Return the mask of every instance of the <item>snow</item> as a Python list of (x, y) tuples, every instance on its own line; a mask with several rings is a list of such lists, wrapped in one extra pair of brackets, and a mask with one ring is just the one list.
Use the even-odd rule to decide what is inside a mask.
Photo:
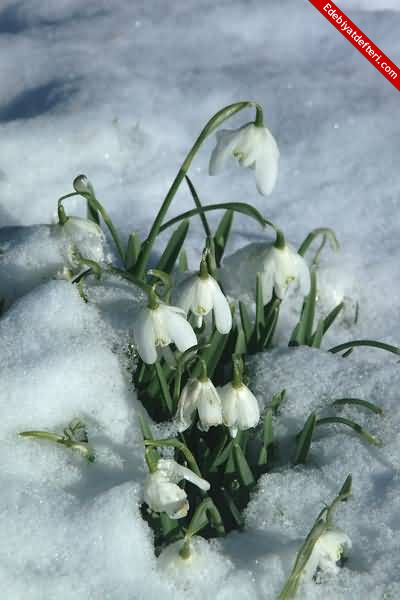
[[(255, 99), (265, 107), (265, 118), (280, 147), (281, 163), (277, 187), (268, 199), (257, 195), (252, 172), (232, 167), (223, 176), (207, 178), (208, 159), (215, 141), (208, 140), (192, 167), (191, 175), (203, 202), (249, 201), (280, 226), (295, 247), (313, 227), (332, 226), (342, 244), (339, 255), (324, 249), (319, 278), (321, 313), (327, 313), (343, 296), (347, 307), (323, 347), (362, 337), (400, 344), (398, 264), (399, 214), (398, 142), (400, 131), (398, 92), (309, 3), (292, 0), (277, 2), (192, 0), (184, 3), (62, 0), (27, 3), (5, 0), (0, 5), (0, 71), (3, 84), (0, 102), (0, 226), (0, 276), (0, 296), (6, 298), (8, 308), (0, 322), (0, 366), (2, 387), (0, 412), (1, 496), (0, 589), (7, 600), (57, 598), (136, 600), (199, 598), (276, 599), (300, 546), (322, 506), (335, 496), (348, 473), (353, 473), (353, 499), (338, 508), (336, 522), (354, 543), (348, 562), (338, 575), (303, 588), (302, 599), (398, 598), (400, 594), (399, 565), (399, 359), (379, 350), (358, 349), (346, 359), (313, 349), (286, 347), (299, 307), (291, 297), (285, 305), (274, 352), (252, 358), (252, 389), (263, 404), (284, 387), (288, 393), (274, 427), (284, 447), (280, 469), (263, 476), (246, 512), (246, 530), (211, 543), (197, 541), (192, 567), (180, 573), (152, 555), (152, 534), (138, 512), (146, 470), (137, 419), (139, 407), (129, 379), (124, 352), (142, 295), (131, 285), (111, 276), (88, 287), (88, 305), (69, 282), (59, 279), (69, 246), (54, 227), (58, 197), (72, 190), (72, 179), (85, 172), (125, 238), (134, 230), (144, 236), (180, 164), (205, 121), (221, 106), (240, 99)], [(382, 417), (351, 406), (341, 410), (383, 441), (383, 448), (369, 447), (352, 432), (337, 425), (319, 428), (307, 467), (286, 468), (293, 450), (287, 439), (299, 430), (312, 410), (326, 411), (329, 401), (348, 394), (378, 403), (385, 410)], [(400, 0), (344, 0), (339, 6), (399, 65)], [(17, 437), (20, 430), (45, 429), (60, 432), (75, 416), (84, 419), (96, 457), (94, 465), (63, 446)], [(230, 294), (250, 299), (252, 282), (245, 249), (227, 259), (224, 274)], [(236, 217), (229, 253), (273, 239), (244, 217)], [(195, 267), (204, 241), (200, 224), (193, 221), (188, 253)], [(191, 207), (191, 198), (183, 186), (172, 205), (171, 216)], [(66, 213), (84, 217), (84, 201), (76, 197), (65, 200)], [(109, 257), (109, 244), (95, 242), (96, 258)], [(237, 127), (250, 118), (250, 113), (236, 116), (228, 126)], [(359, 321), (353, 322), (358, 301)]]

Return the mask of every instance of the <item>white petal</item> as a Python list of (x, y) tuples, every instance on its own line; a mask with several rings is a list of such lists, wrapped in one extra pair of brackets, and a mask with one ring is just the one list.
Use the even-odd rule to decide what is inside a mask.
[(169, 459), (160, 459), (157, 466), (157, 469), (165, 473), (169, 480), (175, 483), (177, 483), (183, 479), (184, 479), (195, 485), (204, 491), (210, 490), (210, 486), (209, 482), (203, 479), (197, 475), (191, 470), (179, 464), (175, 460)]
[(149, 310), (153, 323), (154, 334), (155, 342), (155, 347), (159, 346), (164, 347), (171, 343), (172, 339), (169, 333), (168, 326), (168, 317), (165, 310), (166, 306), (161, 304), (155, 309)]
[(231, 383), (228, 383), (218, 390), (220, 397), (222, 405), (223, 415), (223, 420), (226, 426), (233, 427), (237, 422), (237, 395)]
[(197, 408), (197, 403), (200, 391), (200, 385), (197, 379), (193, 379), (188, 382), (183, 389), (178, 404), (177, 415), (178, 427), (179, 431), (185, 431), (192, 424), (193, 414)]
[(146, 480), (144, 486), (144, 499), (150, 508), (156, 512), (166, 512), (171, 518), (176, 519), (186, 516), (189, 507), (185, 491), (177, 485), (168, 481), (163, 473), (158, 471), (149, 475)]
[(212, 284), (213, 278), (209, 276), (206, 280), (199, 277), (197, 279), (195, 291), (192, 304), (192, 310), (195, 315), (207, 315), (211, 310), (213, 306), (213, 286)]
[(271, 268), (269, 268), (261, 272), (261, 285), (262, 289), (263, 301), (264, 305), (268, 304), (272, 297), (274, 285), (274, 281), (273, 272)]
[(157, 353), (155, 345), (155, 335), (153, 325), (153, 321), (151, 317), (150, 310), (147, 308), (143, 308), (139, 313), (136, 318), (134, 325), (134, 338), (138, 353), (144, 362), (148, 364), (153, 364), (157, 359)]
[(222, 408), (220, 399), (217, 391), (211, 381), (210, 379), (206, 382), (200, 382), (200, 392), (197, 406), (200, 422), (199, 427), (206, 432), (210, 427), (222, 424)]
[(177, 305), (183, 309), (186, 315), (189, 311), (193, 303), (194, 294), (196, 289), (197, 275), (192, 275), (187, 279), (178, 287), (176, 296), (177, 298)]
[(310, 291), (310, 273), (308, 265), (304, 259), (301, 255), (297, 255), (298, 257), (297, 261), (298, 275), (298, 280), (299, 284), (300, 292), (303, 296), (307, 296)]
[(209, 175), (217, 175), (224, 169), (227, 159), (232, 155), (238, 140), (241, 135), (241, 130), (222, 130), (216, 133), (217, 140), (217, 144), (212, 152), (209, 164)]
[(169, 310), (170, 307), (160, 305), (160, 308), (163, 308), (163, 316), (166, 329), (170, 338), (176, 345), (179, 351), (184, 352), (189, 348), (197, 344), (197, 339), (192, 327), (185, 317), (173, 310)]
[(222, 334), (228, 334), (232, 327), (232, 314), (230, 308), (229, 303), (227, 299), (222, 292), (217, 282), (212, 278), (212, 293), (213, 307), (216, 327), (218, 331)]
[(237, 397), (237, 415), (238, 425), (240, 430), (245, 430), (256, 426), (260, 419), (260, 413), (257, 399), (245, 384), (240, 387), (236, 389)]
[(278, 147), (274, 138), (269, 130), (265, 128), (264, 130), (265, 134), (263, 143), (256, 160), (256, 186), (260, 194), (265, 195), (269, 195), (275, 186), (278, 177), (279, 159), (280, 154)]

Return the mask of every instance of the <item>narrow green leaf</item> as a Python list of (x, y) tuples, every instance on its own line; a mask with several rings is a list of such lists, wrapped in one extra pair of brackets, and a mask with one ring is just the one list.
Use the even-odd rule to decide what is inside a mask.
[(283, 390), (274, 394), (271, 400), (270, 407), (270, 408), (275, 415), (277, 414), (281, 405), (285, 398), (286, 394), (286, 389), (283, 389)]
[(334, 322), (340, 313), (344, 308), (344, 303), (342, 302), (336, 306), (324, 319), (323, 335), (327, 332), (330, 327)]
[(156, 269), (167, 273), (171, 273), (174, 267), (176, 261), (180, 253), (188, 232), (190, 222), (188, 220), (184, 220), (174, 232), (171, 237), (157, 265)]
[(272, 300), (264, 308), (264, 326), (262, 336), (260, 341), (261, 349), (265, 349), (269, 348), (272, 344), (273, 336), (278, 322), (281, 300), (274, 296)]
[(299, 345), (311, 345), (312, 341), (312, 335), (315, 312), (316, 299), (317, 295), (317, 287), (316, 274), (315, 270), (310, 270), (310, 291), (307, 297), (305, 298), (294, 341)]
[(169, 412), (170, 416), (173, 416), (173, 403), (166, 377), (163, 368), (158, 360), (154, 365), (156, 370), (157, 378), (159, 383), (162, 396), (163, 400), (168, 412)]
[(186, 272), (189, 268), (188, 265), (188, 261), (186, 252), (183, 248), (179, 254), (178, 263), (178, 270), (182, 273)]
[(239, 529), (243, 529), (245, 524), (244, 519), (232, 497), (227, 490), (223, 487), (222, 491), (226, 504), (232, 515), (234, 520), (236, 523)]
[(396, 354), (400, 354), (400, 348), (392, 345), (377, 341), (373, 340), (356, 340), (344, 343), (329, 349), (330, 353), (337, 353), (347, 349), (353, 349), (354, 347), (361, 346), (373, 347), (387, 351)]
[(140, 252), (141, 247), (141, 243), (138, 233), (134, 232), (130, 234), (128, 241), (125, 264), (127, 270), (130, 271), (133, 269), (135, 265)]
[(257, 466), (262, 467), (266, 466), (268, 462), (268, 451), (267, 449), (263, 444), (260, 449), (257, 461)]
[(311, 346), (315, 348), (320, 348), (321, 346), (322, 341), (324, 333), (324, 320), (320, 319), (318, 323), (317, 327), (314, 333), (311, 338)]
[(217, 210), (231, 210), (245, 215), (255, 220), (264, 228), (269, 222), (263, 217), (261, 213), (250, 204), (237, 202), (224, 203), (205, 205), (202, 207), (202, 211), (196, 208), (185, 212), (171, 219), (162, 225), (159, 231), (161, 232), (178, 222), (185, 219), (188, 219), (201, 213), (202, 212), (207, 212)]
[(242, 483), (245, 487), (249, 488), (255, 485), (255, 479), (245, 456), (239, 444), (235, 442), (233, 445), (233, 451), (236, 468), (240, 479)]
[(332, 402), (332, 406), (341, 406), (350, 404), (351, 405), (358, 405), (363, 407), (375, 413), (376, 414), (383, 415), (383, 410), (377, 405), (367, 401), (361, 399), (353, 398), (340, 398), (342, 399), (337, 399)]
[(316, 426), (331, 424), (342, 424), (347, 426), (352, 429), (369, 443), (378, 447), (382, 446), (382, 442), (377, 438), (371, 435), (368, 431), (363, 428), (357, 423), (349, 419), (342, 417), (327, 417), (316, 420)]
[(255, 330), (257, 349), (261, 349), (260, 345), (265, 324), (263, 295), (262, 290), (261, 274), (257, 272), (256, 279), (256, 323)]
[(199, 197), (191, 180), (188, 175), (185, 175), (185, 179), (190, 191), (196, 207), (198, 209), (200, 218), (205, 232), (206, 237), (211, 237), (211, 231), (205, 214), (204, 213), (203, 207)]
[(268, 449), (273, 443), (273, 414), (271, 409), (269, 409), (266, 414), (264, 418), (263, 437), (263, 442), (266, 448)]
[(214, 236), (215, 256), (217, 267), (219, 267), (221, 263), (225, 250), (226, 245), (230, 234), (233, 222), (234, 216), (234, 210), (227, 210), (221, 220)]
[(239, 301), (239, 310), (241, 323), (247, 345), (249, 344), (253, 333), (253, 326), (250, 320), (247, 309), (245, 305), (242, 301)]
[(313, 435), (317, 421), (315, 413), (311, 413), (307, 420), (301, 433), (298, 440), (294, 461), (295, 465), (299, 464), (303, 464), (306, 462), (310, 449)]

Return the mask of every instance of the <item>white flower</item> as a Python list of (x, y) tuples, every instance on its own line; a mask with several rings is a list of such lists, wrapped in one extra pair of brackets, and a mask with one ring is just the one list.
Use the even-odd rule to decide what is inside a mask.
[(212, 153), (209, 165), (209, 175), (217, 175), (222, 171), (228, 158), (232, 156), (238, 159), (241, 166), (246, 167), (255, 168), (257, 190), (264, 195), (269, 195), (272, 191), (275, 185), (278, 173), (279, 153), (279, 149), (273, 136), (267, 128), (257, 126), (252, 123), (250, 123), (237, 130), (224, 130), (217, 133), (217, 144)]
[(197, 338), (190, 324), (186, 319), (184, 311), (177, 307), (159, 303), (157, 307), (153, 309), (148, 307), (143, 308), (137, 316), (134, 325), (134, 337), (138, 352), (143, 361), (148, 364), (153, 364), (157, 359), (157, 347), (164, 347), (173, 342), (177, 347), (179, 351), (183, 352), (192, 346), (197, 345)]
[(226, 334), (231, 330), (232, 324), (232, 316), (229, 304), (227, 299), (222, 292), (217, 282), (213, 277), (209, 275), (205, 277), (196, 274), (191, 276), (183, 282), (178, 291), (178, 299), (177, 303), (187, 314), (189, 310), (198, 317), (198, 326), (201, 326), (203, 317), (213, 310), (215, 319), (216, 328), (222, 334)]
[(144, 485), (144, 500), (151, 510), (159, 513), (166, 512), (171, 519), (178, 519), (186, 516), (189, 508), (186, 492), (176, 484), (184, 479), (195, 485), (204, 491), (208, 491), (211, 485), (205, 480), (196, 475), (193, 471), (180, 465), (175, 461), (171, 459), (160, 459), (157, 464), (157, 470), (153, 473), (149, 473)]
[(58, 224), (53, 226), (56, 236), (59, 236), (63, 243), (65, 259), (68, 265), (73, 268), (79, 267), (79, 263), (73, 253), (77, 250), (83, 258), (87, 258), (96, 262), (101, 262), (105, 260), (104, 250), (105, 246), (105, 237), (100, 227), (95, 223), (87, 219), (76, 217), (68, 217), (67, 221), (62, 225)]
[(293, 282), (297, 282), (301, 294), (304, 296), (308, 295), (310, 288), (310, 274), (308, 266), (304, 258), (300, 255), (292, 248), (286, 244), (282, 249), (271, 245), (265, 253), (262, 266), (261, 277), (263, 297), (264, 304), (266, 304), (271, 300), (273, 291), (279, 299), (283, 299), (286, 293), (289, 283)]
[(204, 431), (208, 431), (209, 427), (223, 424), (221, 400), (216, 389), (210, 379), (203, 381), (196, 379), (192, 379), (187, 383), (182, 391), (179, 401), (177, 413), (178, 425), (180, 431), (184, 431), (191, 425), (195, 411), (198, 410), (199, 420), (198, 428)]
[(242, 384), (235, 387), (231, 382), (219, 389), (220, 398), (222, 402), (223, 414), (223, 418), (225, 425), (230, 428), (231, 437), (236, 437), (238, 430), (246, 430), (256, 426), (260, 419), (260, 413), (258, 403), (256, 398), (246, 385)]
[(303, 577), (307, 580), (312, 580), (318, 569), (329, 573), (336, 574), (339, 572), (340, 568), (337, 563), (341, 560), (342, 557), (346, 557), (352, 546), (352, 542), (346, 533), (339, 529), (334, 527), (327, 530), (320, 536), (315, 544), (310, 557), (303, 572)]

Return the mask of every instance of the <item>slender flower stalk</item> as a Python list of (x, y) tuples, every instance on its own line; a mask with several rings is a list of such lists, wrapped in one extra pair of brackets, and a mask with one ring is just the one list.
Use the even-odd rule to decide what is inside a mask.
[(252, 107), (256, 108), (256, 122), (262, 122), (262, 111), (261, 106), (254, 102), (250, 101), (244, 101), (232, 104), (225, 107), (216, 113), (207, 123), (201, 132), (182, 164), (166, 196), (153, 224), (149, 234), (143, 245), (135, 267), (135, 274), (137, 278), (142, 278), (144, 274), (150, 253), (170, 205), (193, 160), (206, 138), (212, 133), (225, 121), (238, 112), (245, 108)]

